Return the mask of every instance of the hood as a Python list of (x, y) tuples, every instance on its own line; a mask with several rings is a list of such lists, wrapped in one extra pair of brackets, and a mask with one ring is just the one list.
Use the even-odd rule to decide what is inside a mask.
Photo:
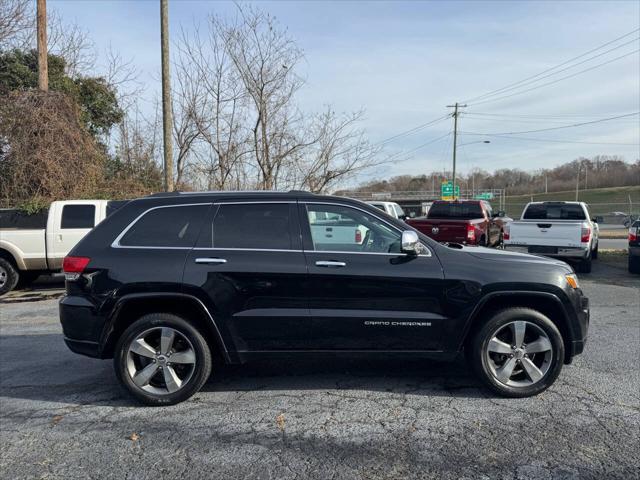
[(461, 250), (477, 258), (488, 260), (494, 260), (504, 262), (514, 262), (531, 263), (553, 265), (561, 267), (572, 272), (572, 268), (565, 262), (561, 260), (542, 256), (495, 249), (482, 247), (467, 246), (463, 246)]

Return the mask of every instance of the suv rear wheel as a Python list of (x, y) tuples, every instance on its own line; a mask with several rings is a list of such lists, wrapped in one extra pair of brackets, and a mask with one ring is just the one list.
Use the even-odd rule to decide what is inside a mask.
[(557, 327), (544, 315), (534, 310), (526, 308), (511, 308), (497, 313), (479, 329), (472, 339), (468, 358), (475, 373), (493, 391), (506, 397), (526, 397), (535, 395), (547, 389), (557, 378), (562, 368), (564, 356), (564, 346), (562, 337)]
[(212, 366), (211, 353), (206, 341), (200, 332), (186, 320), (175, 315), (163, 313), (155, 313), (143, 316), (126, 329), (115, 346), (114, 365), (116, 374), (121, 383), (135, 398), (148, 405), (171, 405), (186, 400), (199, 391), (210, 375)]

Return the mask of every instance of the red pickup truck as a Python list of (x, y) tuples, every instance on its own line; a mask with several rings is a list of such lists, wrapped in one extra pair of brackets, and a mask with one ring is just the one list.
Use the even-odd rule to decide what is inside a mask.
[(426, 217), (407, 219), (406, 223), (439, 242), (450, 242), (470, 245), (495, 246), (502, 244), (504, 225), (512, 220), (501, 211), (494, 213), (489, 203), (481, 200), (466, 200), (462, 201), (434, 201)]

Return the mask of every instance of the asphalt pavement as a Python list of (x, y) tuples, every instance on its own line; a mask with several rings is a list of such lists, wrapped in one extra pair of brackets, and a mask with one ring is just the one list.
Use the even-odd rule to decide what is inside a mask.
[(213, 379), (192, 400), (173, 407), (154, 408), (138, 406), (118, 387), (110, 362), (73, 355), (63, 344), (57, 309), (55, 285), (21, 301), (19, 291), (2, 299), (0, 310), (0, 478), (15, 479), (39, 478), (56, 479), (266, 478), (283, 479), (469, 478), (576, 479), (638, 478), (640, 461), (640, 294), (640, 277), (631, 277), (622, 266), (595, 262), (593, 273), (582, 277), (583, 288), (591, 299), (592, 323), (585, 353), (564, 369), (555, 385), (534, 399), (503, 399), (486, 392), (468, 372), (463, 362), (333, 360), (329, 362), (272, 362), (234, 367), (215, 366)]
[(628, 239), (624, 238), (620, 239), (610, 239), (601, 238), (599, 241), (599, 248), (603, 249), (622, 250), (628, 250)]

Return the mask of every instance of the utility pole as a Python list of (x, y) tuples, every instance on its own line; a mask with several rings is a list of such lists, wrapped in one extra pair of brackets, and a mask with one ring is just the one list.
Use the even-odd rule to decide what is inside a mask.
[(164, 161), (164, 183), (165, 191), (174, 191), (173, 176), (172, 136), (172, 108), (171, 103), (170, 80), (169, 45), (168, 20), (168, 0), (160, 0), (161, 28), (161, 53), (162, 75), (162, 97), (163, 119), (163, 139)]
[(454, 108), (453, 119), (454, 117), (454, 128), (453, 151), (453, 161), (452, 180), (453, 194), (454, 200), (456, 197), (455, 193), (456, 191), (456, 161), (457, 139), (457, 127), (458, 113), (458, 109), (466, 107), (468, 105), (461, 105), (457, 102), (453, 105), (447, 105), (447, 108)]
[(584, 190), (587, 190), (588, 188), (588, 163), (585, 163), (585, 183)]
[(575, 201), (578, 201), (579, 195), (579, 184), (580, 178), (579, 180), (580, 168), (580, 164), (578, 164), (578, 168), (576, 186), (576, 190)]
[(545, 174), (545, 194), (548, 193), (548, 177), (546, 171)]
[(38, 89), (46, 93), (48, 90), (48, 68), (47, 45), (47, 28), (46, 5), (46, 0), (37, 0), (37, 42), (38, 64)]

